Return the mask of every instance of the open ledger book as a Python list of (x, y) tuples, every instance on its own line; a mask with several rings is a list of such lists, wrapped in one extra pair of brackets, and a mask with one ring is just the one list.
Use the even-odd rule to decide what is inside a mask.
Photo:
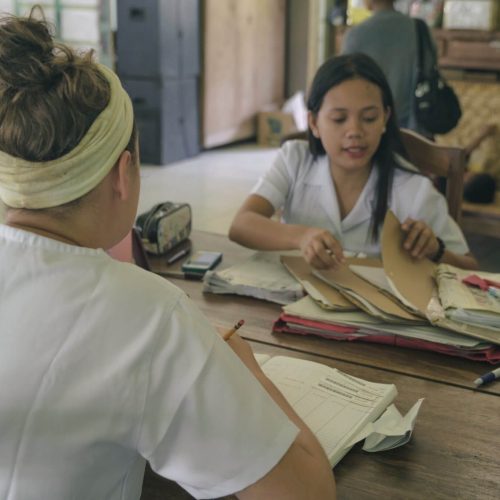
[(375, 383), (354, 377), (322, 364), (311, 361), (284, 356), (271, 357), (263, 354), (256, 354), (256, 358), (265, 373), (279, 389), (297, 413), (314, 433), (323, 447), (333, 468), (356, 442), (355, 438), (382, 414), (397, 395), (396, 385)]

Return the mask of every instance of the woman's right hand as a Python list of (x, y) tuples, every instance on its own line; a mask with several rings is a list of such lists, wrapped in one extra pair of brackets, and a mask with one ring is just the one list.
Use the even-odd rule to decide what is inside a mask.
[(342, 248), (340, 244), (329, 231), (319, 228), (306, 228), (300, 240), (300, 249), (306, 261), (313, 267), (317, 269), (327, 269), (331, 268), (336, 269), (339, 265), (345, 261)]

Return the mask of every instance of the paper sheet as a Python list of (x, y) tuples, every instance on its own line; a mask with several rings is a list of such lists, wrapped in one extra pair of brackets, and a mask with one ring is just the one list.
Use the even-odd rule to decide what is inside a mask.
[(305, 102), (305, 97), (303, 91), (298, 91), (285, 102), (281, 111), (292, 114), (294, 119), (295, 125), (298, 131), (306, 131), (308, 126), (307, 115), (307, 108)]
[(386, 291), (392, 294), (392, 289), (389, 282), (386, 277), (385, 272), (383, 268), (378, 268), (370, 266), (356, 265), (349, 265), (350, 269), (356, 274), (362, 278), (369, 282), (378, 288)]
[[(438, 286), (440, 299), (445, 312), (449, 309), (461, 309), (465, 311), (469, 310), (478, 313), (485, 313), (485, 324), (488, 324), (488, 318), (493, 315), (497, 317), (496, 325), (500, 324), (500, 300), (488, 292), (476, 287), (469, 286), (463, 283), (463, 279), (470, 275), (471, 271), (460, 269), (450, 265), (444, 264), (440, 264), (436, 270), (436, 279)], [(500, 274), (496, 274), (483, 272), (476, 272), (479, 276), (494, 280), (500, 280)]]
[(309, 295), (322, 307), (326, 309), (337, 310), (355, 310), (357, 307), (336, 290), (313, 275), (311, 266), (305, 262), (302, 256), (281, 255), (281, 262), (295, 279), (300, 282)]
[(271, 379), (294, 409), (316, 436), (323, 447), (333, 467), (346, 454), (345, 442), (350, 441), (350, 437), (366, 427), (366, 423), (381, 414), (397, 395), (397, 388), (392, 384), (385, 384), (373, 382), (358, 378), (317, 362), (283, 356), (275, 356), (261, 364), (264, 373)]
[(424, 399), (421, 397), (403, 417), (394, 404), (391, 404), (379, 418), (375, 422), (367, 424), (362, 431), (346, 444), (346, 448), (351, 447), (358, 442), (364, 439), (363, 451), (376, 452), (389, 450), (403, 445), (409, 442), (414, 428), (416, 419), (422, 403)]

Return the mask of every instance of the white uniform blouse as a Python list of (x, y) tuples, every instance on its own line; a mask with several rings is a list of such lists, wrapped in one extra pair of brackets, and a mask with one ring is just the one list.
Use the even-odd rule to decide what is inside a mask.
[[(371, 241), (371, 217), (375, 207), (375, 193), (378, 170), (374, 168), (355, 206), (345, 218), (341, 219), (336, 192), (330, 172), (327, 155), (314, 160), (305, 141), (287, 141), (282, 147), (272, 166), (259, 180), (252, 192), (268, 200), (276, 210), (283, 209), (282, 222), (323, 228), (329, 230), (345, 250), (357, 253), (361, 252), (371, 255), (380, 255), (380, 243)], [(420, 175), (396, 169), (388, 205), (402, 223), (408, 217), (426, 222), (436, 235), (444, 241), (446, 248), (458, 254), (464, 254), (469, 251), (465, 238), (455, 221), (449, 216), (446, 200), (434, 187), (429, 179)]]
[(218, 497), (243, 489), (265, 475), (281, 458), (297, 434), (296, 428), (186, 296), (167, 281), (132, 265), (114, 261), (104, 251), (72, 246), (0, 224), (0, 485), (0, 498), (12, 500), (42, 499), (59, 500), (122, 500), (139, 499), (146, 459), (159, 474), (176, 481), (197, 498)]

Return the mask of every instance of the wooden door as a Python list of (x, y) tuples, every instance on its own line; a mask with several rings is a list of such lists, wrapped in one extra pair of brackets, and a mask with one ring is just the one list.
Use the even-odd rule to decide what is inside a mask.
[(284, 98), (285, 46), (286, 0), (204, 0), (203, 5), (204, 32), (202, 36), (203, 68), (201, 83), (202, 109), (202, 146), (208, 148), (256, 136), (256, 115), (261, 109), (274, 105), (281, 105)]

